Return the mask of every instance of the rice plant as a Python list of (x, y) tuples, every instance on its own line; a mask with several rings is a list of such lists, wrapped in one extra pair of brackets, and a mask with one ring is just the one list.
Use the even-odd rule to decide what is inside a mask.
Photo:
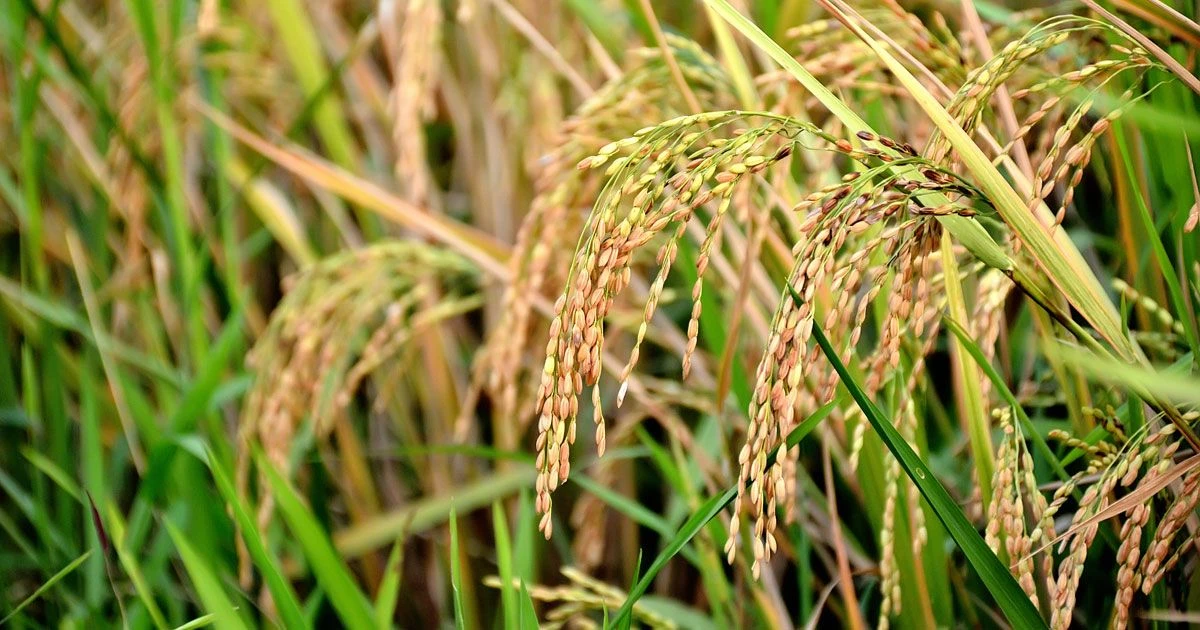
[(297, 2), (15, 0), (0, 7), (0, 136), (12, 149), (0, 163), (0, 586), (0, 625), (16, 627), (506, 627), (1169, 627), (1200, 622), (1200, 395), (1198, 116), (1196, 5), (1188, 0), (1086, 0), (1058, 3), (749, 0)]

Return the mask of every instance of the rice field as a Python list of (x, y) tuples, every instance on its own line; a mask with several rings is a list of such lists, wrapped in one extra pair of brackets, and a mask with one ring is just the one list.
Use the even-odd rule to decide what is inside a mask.
[(245, 628), (1174, 628), (1200, 624), (1200, 196), (1195, 154), (1200, 151), (1200, 27), (1195, 0), (685, 0), (379, 0), (224, 2), (220, 0), (7, 0), (0, 11), (0, 301), (0, 627)]

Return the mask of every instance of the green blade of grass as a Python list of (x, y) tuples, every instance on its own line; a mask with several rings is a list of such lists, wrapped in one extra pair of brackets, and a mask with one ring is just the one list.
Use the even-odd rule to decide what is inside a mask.
[[(606, 487), (583, 475), (576, 475), (570, 476), (570, 480), (617, 511), (639, 524), (648, 528), (668, 538), (674, 535), (675, 529), (668, 521), (639, 503), (626, 497), (619, 493)], [(691, 548), (684, 547), (680, 551), (688, 561), (700, 567), (700, 559)]]
[(75, 332), (98, 348), (103, 348), (115, 358), (150, 375), (177, 386), (183, 383), (183, 378), (178, 369), (123, 343), (107, 333), (92, 330), (87, 318), (66, 306), (38, 295), (28, 289), (4, 277), (0, 277), (0, 294), (15, 309), (19, 308), (60, 329)]
[(213, 614), (207, 614), (192, 620), (175, 628), (174, 630), (191, 630), (198, 628), (206, 627), (215, 623), (217, 619), (217, 616)]
[(344, 168), (351, 168), (358, 164), (360, 159), (356, 151), (352, 133), (346, 121), (351, 120), (345, 113), (337, 94), (321, 92), (330, 72), (315, 26), (304, 3), (297, 0), (270, 0), (266, 4), (285, 48), (294, 73), (307, 98), (320, 94), (321, 100), (315, 103), (312, 118), (317, 131), (334, 161)]
[[(951, 357), (955, 384), (960, 394), (961, 413), (965, 418), (971, 453), (980, 489), (980, 495), (983, 508), (986, 513), (992, 497), (992, 482), (995, 471), (995, 464), (990, 433), (990, 423), (976, 365), (965, 358), (962, 343), (956, 340), (951, 346)], [(944, 272), (944, 284), (947, 306), (952, 316), (966, 320), (968, 314), (962, 285), (959, 278), (958, 267), (949, 233), (943, 231), (941, 241), (941, 256)]]
[(521, 630), (537, 630), (538, 626), (535, 606), (532, 597), (527, 588), (526, 583), (522, 580), (520, 583), (520, 604), (518, 620), (518, 627)]
[[(209, 403), (227, 370), (240, 358), (244, 342), (244, 333), (242, 329), (243, 316), (240, 311), (230, 315), (221, 331), (211, 343), (206, 354), (200, 362), (199, 368), (166, 424), (172, 436), (186, 435), (194, 430), (200, 418), (208, 415)], [(174, 462), (179, 450), (177, 444), (170, 440), (165, 440), (152, 454), (137, 495), (149, 503), (156, 501), (173, 478)], [(214, 420), (209, 427), (212, 435), (222, 435), (223, 428), (213, 416)], [(225, 446), (221, 443), (212, 446)]]
[(523, 583), (534, 583), (538, 566), (537, 562), (539, 541), (540, 537), (535, 534), (538, 520), (527, 486), (521, 490), (518, 499), (518, 507), (514, 548), (515, 559), (514, 564), (514, 573), (516, 578), (520, 579)]
[(283, 626), (290, 628), (304, 626), (304, 619), (297, 596), (283, 575), (278, 560), (267, 547), (249, 507), (237, 493), (229, 474), (213, 452), (209, 451), (206, 459), (217, 488), (227, 505), (239, 529), (251, 559), (262, 576), (264, 582), (271, 594)]
[(154, 592), (146, 578), (140, 558), (140, 554), (135, 554), (130, 550), (127, 539), (127, 532), (125, 520), (115, 504), (111, 500), (106, 504), (107, 520), (104, 524), (111, 536), (111, 540), (121, 566), (129, 580), (133, 585), (139, 600), (146, 610), (156, 628), (165, 629), (169, 627), (161, 608), (155, 599)]
[(126, 0), (127, 9), (135, 21), (148, 67), (150, 83), (154, 97), (164, 175), (162, 214), (167, 230), (167, 246), (174, 261), (179, 303), (187, 314), (186, 345), (193, 361), (198, 361), (205, 352), (205, 332), (199, 302), (202, 271), (190, 229), (186, 201), (182, 130), (174, 108), (179, 91), (174, 71), (175, 29), (168, 26), (160, 31), (159, 23), (167, 21), (161, 8), (148, 0)]
[(66, 492), (77, 501), (81, 501), (82, 495), (78, 486), (68, 473), (41, 453), (28, 447), (23, 447), (20, 452), (31, 464), (46, 475), (60, 488)]
[(87, 560), (92, 554), (94, 550), (88, 550), (71, 562), (36, 589), (31, 595), (20, 602), (10, 613), (0, 620), (0, 626), (6, 623), (31, 603), (35, 601), (56, 584), (72, 572)]
[(1038, 431), (1034, 427), (1030, 419), (1003, 378), (989, 362), (981, 349), (959, 323), (948, 316), (941, 321), (955, 335), (960, 345), (974, 360), (983, 373), (987, 376), (999, 394), (1012, 408), (1026, 435), (1032, 439), (1037, 449), (1061, 480), (1066, 481), (1070, 476)]
[[(919, 490), (947, 531), (963, 551), (969, 561), (1010, 622), (1018, 628), (1048, 628), (1038, 611), (1008, 570), (993, 553), (954, 500), (925, 464), (894, 427), (875, 406), (842, 362), (819, 326), (814, 323), (812, 335), (873, 428)], [(799, 297), (793, 291), (792, 298), (799, 302)]]
[(1140, 389), (1158, 398), (1184, 404), (1195, 405), (1200, 403), (1200, 381), (1179, 372), (1152, 370), (1101, 358), (1068, 346), (1060, 345), (1051, 350), (1068, 364), (1076, 368), (1092, 379), (1118, 386), (1124, 386), (1136, 391)]
[(500, 578), (501, 608), (506, 628), (519, 628), (519, 619), (520, 613), (517, 606), (516, 592), (511, 588), (513, 576), (512, 542), (510, 538), (506, 515), (501, 502), (494, 502), (492, 506), (493, 526), (496, 548), (497, 566)]
[[(737, 487), (731, 487), (721, 494), (711, 497), (696, 510), (689, 519), (680, 526), (678, 531), (667, 544), (630, 591), (624, 603), (606, 627), (619, 627), (628, 622), (634, 605), (646, 592), (656, 576), (674, 556), (679, 554), (688, 543), (714, 518), (733, 501), (737, 494)], [(786, 448), (793, 447), (835, 409), (835, 403), (828, 403), (817, 410), (788, 435)]]
[(675, 599), (657, 596), (644, 596), (640, 601), (640, 605), (648, 612), (660, 618), (676, 623), (676, 627), (692, 630), (717, 630), (722, 627), (708, 616)]
[(402, 532), (417, 534), (446, 522), (452, 504), (464, 510), (488, 505), (495, 499), (513, 494), (523, 488), (531, 487), (536, 474), (531, 464), (488, 477), (458, 488), (453, 498), (445, 496), (430, 496), (403, 507), (350, 526), (336, 533), (334, 539), (337, 549), (348, 557), (358, 556), (394, 540)]
[(53, 547), (53, 553), (69, 553), (69, 545), (63, 533), (50, 518), (46, 511), (46, 506), (35, 499), (34, 495), (21, 486), (8, 472), (0, 468), (0, 489), (7, 493), (15, 505), (16, 510), (23, 514), (29, 521), (35, 525), (45, 547)]
[(199, 362), (197, 370), (167, 424), (176, 435), (192, 431), (209, 408), (209, 402), (215, 390), (219, 386), (226, 371), (240, 361), (245, 341), (245, 333), (243, 327), (244, 314), (240, 310), (228, 315), (220, 332), (211, 342), (204, 358)]
[(730, 488), (721, 494), (710, 498), (686, 521), (630, 591), (624, 603), (606, 627), (622, 627), (622, 623), (626, 622), (631, 614), (634, 605), (648, 589), (652, 581), (671, 559), (703, 529), (706, 524), (732, 503), (737, 493), (736, 488)]
[(786, 441), (787, 448), (790, 448), (797, 445), (822, 421), (839, 405), (836, 400), (825, 404), (812, 413), (809, 417), (790, 433)]
[(184, 565), (205, 610), (214, 616), (214, 621), (220, 628), (249, 628), (236, 612), (234, 604), (229, 598), (209, 562), (188, 542), (188, 538), (172, 522), (166, 521), (165, 526), (179, 553)]
[(372, 626), (373, 612), (366, 598), (358, 588), (354, 578), (325, 534), (323, 528), (290, 485), (259, 451), (255, 453), (256, 466), (264, 471), (281, 513), (289, 528), (296, 537), (309, 561), (318, 583), (328, 596), (330, 602), (338, 613), (343, 624), (354, 630), (370, 630)]
[(457, 630), (464, 630), (466, 626), (462, 597), (462, 573), (456, 513), (453, 505), (450, 510), (449, 522), (450, 538), (450, 569), (454, 611), (455, 626)]
[(375, 619), (378, 627), (382, 628), (391, 626), (398, 601), (403, 557), (403, 538), (396, 541), (389, 556), (378, 591), (375, 604)]

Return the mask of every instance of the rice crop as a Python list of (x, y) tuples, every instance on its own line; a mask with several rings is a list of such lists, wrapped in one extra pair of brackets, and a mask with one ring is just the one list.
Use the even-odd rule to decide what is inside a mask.
[(536, 627), (1163, 628), (1200, 622), (1200, 319), (1200, 191), (1194, 155), (1200, 137), (1197, 6), (1189, 0), (1090, 0), (1044, 3), (929, 0), (451, 1), (302, 2), (12, 0), (0, 12), (0, 183), (0, 626), (35, 627)]

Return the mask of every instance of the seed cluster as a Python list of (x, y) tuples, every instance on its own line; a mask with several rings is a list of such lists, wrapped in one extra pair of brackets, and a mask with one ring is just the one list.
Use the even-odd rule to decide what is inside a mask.
[[(620, 608), (627, 598), (627, 594), (616, 588), (592, 577), (577, 567), (563, 567), (561, 573), (570, 582), (566, 585), (553, 587), (538, 585), (527, 585), (515, 578), (512, 584), (504, 584), (497, 576), (487, 576), (482, 583), (493, 588), (528, 589), (529, 596), (535, 600), (547, 603), (551, 606), (539, 627), (544, 629), (573, 628), (590, 629), (600, 627), (591, 616), (598, 612), (610, 612)], [(631, 613), (633, 620), (655, 630), (674, 630), (679, 627), (676, 622), (662, 615), (639, 601), (633, 605)]]
[(1149, 296), (1142, 294), (1120, 278), (1114, 278), (1112, 282), (1113, 288), (1131, 303), (1138, 305), (1153, 317), (1164, 327), (1177, 336), (1183, 336), (1185, 332), (1183, 323), (1175, 319), (1171, 312)]
[(1163, 516), (1143, 558), (1140, 572), (1143, 577), (1141, 587), (1143, 594), (1148, 595), (1165, 574), (1169, 570), (1179, 561), (1186, 543), (1174, 554), (1169, 553), (1174, 539), (1183, 528), (1185, 520), (1192, 514), (1200, 500), (1200, 468), (1187, 473), (1182, 482), (1182, 489), (1168, 508)]
[[(500, 417), (515, 418), (521, 423), (532, 417), (535, 389), (540, 380), (540, 371), (535, 371), (533, 379), (524, 378), (523, 364), (533, 325), (534, 297), (542, 295), (546, 287), (566, 278), (572, 253), (560, 244), (578, 239), (583, 224), (578, 208), (594, 199), (600, 187), (601, 171), (579, 171), (573, 167), (586, 157), (596, 154), (612, 137), (626, 137), (644, 126), (679, 115), (686, 106), (678, 91), (664, 87), (671, 85), (669, 70), (658, 49), (635, 51), (636, 64), (585, 101), (561, 127), (555, 149), (538, 161), (536, 184), (537, 193), (519, 231), (510, 264), (512, 281), (505, 290), (497, 329), (505, 333), (491, 336), (475, 367), (475, 380), (487, 387)], [(720, 65), (693, 42), (675, 37), (668, 37), (690, 85), (703, 105), (720, 107), (731, 92), (725, 79), (714, 70)]]
[[(788, 284), (798, 299), (782, 298), (756, 375), (747, 440), (739, 456), (739, 495), (726, 553), (732, 558), (737, 549), (743, 509), (753, 517), (754, 573), (776, 552), (777, 511), (781, 506), (792, 519), (797, 451), (780, 448), (795, 424), (800, 399), (812, 387), (818, 393), (804, 400), (828, 400), (837, 382), (833, 371), (814, 372), (806, 367), (821, 364), (819, 349), (809, 344), (818, 292), (836, 297), (822, 319), (829, 330), (838, 332), (847, 359), (858, 342), (869, 307), (885, 284), (877, 259), (900, 261), (888, 300), (889, 311), (870, 370), (868, 388), (878, 392), (899, 365), (902, 335), (922, 337), (935, 314), (928, 268), (941, 231), (928, 217), (949, 214), (972, 215), (974, 189), (954, 176), (922, 161), (911, 146), (867, 133), (859, 134), (857, 145), (791, 119), (768, 115), (766, 124), (706, 141), (698, 151), (689, 147), (748, 115), (740, 112), (717, 112), (676, 118), (605, 146), (579, 163), (582, 170), (604, 167), (611, 178), (586, 226), (570, 272), (567, 291), (556, 301), (538, 397), (537, 488), (541, 530), (548, 536), (552, 530), (550, 493), (568, 477), (583, 385), (591, 385), (598, 452), (603, 453), (606, 428), (599, 388), (605, 319), (617, 294), (629, 283), (634, 251), (667, 234), (657, 251), (658, 273), (653, 280), (627, 363), (619, 377), (618, 406), (623, 399), (687, 225), (703, 208), (708, 214), (697, 257), (697, 276), (702, 278), (730, 208), (736, 187), (790, 154), (802, 136), (818, 140), (820, 149), (842, 154), (867, 168), (808, 195), (793, 211), (805, 216)], [(702, 283), (694, 283), (683, 367), (687, 373), (698, 342)], [(915, 194), (937, 190), (949, 201), (933, 209), (916, 203)], [(914, 164), (913, 179), (896, 176), (887, 166), (898, 161)], [(906, 497), (915, 506), (917, 497), (911, 488)], [(898, 468), (891, 477), (900, 487)]]
[[(1010, 94), (1019, 105), (1034, 96), (1048, 95), (1036, 106), (996, 155), (997, 164), (1018, 143), (1028, 143), (1028, 137), (1039, 124), (1044, 130), (1029, 153), (1041, 156), (1033, 175), (1027, 203), (1032, 211), (1043, 203), (1057, 187), (1061, 187), (1061, 197), (1053, 216), (1054, 225), (1060, 224), (1088, 165), (1095, 142), (1110, 128), (1112, 123), (1156, 89), (1156, 84), (1140, 92), (1128, 91), (1118, 99), (1119, 105), (1100, 116), (1084, 134), (1075, 133), (1093, 110), (1097, 92), (1124, 72), (1133, 72), (1130, 83), (1138, 85), (1148, 69), (1155, 65), (1147, 53), (1137, 46), (1110, 45), (1103, 50), (1117, 56), (1090, 63), (1081, 68), (1065, 69), (1048, 77), (1027, 73), (1026, 68), (1033, 57), (1052, 65), (1059, 63), (1050, 56), (1050, 51), (1070, 38), (1111, 31), (1110, 27), (1087, 18), (1064, 16), (1044, 21), (1017, 40), (1010, 41), (988, 62), (970, 71), (947, 109), (969, 132), (980, 126), (996, 90), (1012, 79), (1025, 85)], [(945, 139), (935, 135), (926, 154), (937, 160), (948, 156), (950, 148)], [(1070, 92), (1079, 92), (1081, 102), (1068, 113), (1063, 111)]]
[[(1132, 436), (1121, 449), (1102, 441), (1089, 450), (1090, 461), (1086, 472), (1075, 476), (1057, 491), (1047, 510), (1050, 516), (1056, 513), (1080, 484), (1085, 474), (1101, 473), (1099, 481), (1084, 492), (1069, 530), (1060, 538), (1059, 547), (1068, 551), (1059, 564), (1057, 578), (1050, 589), (1054, 612), (1050, 625), (1057, 629), (1069, 628), (1085, 560), (1100, 523), (1090, 519), (1112, 503), (1114, 493), (1120, 489), (1135, 491), (1137, 487), (1152, 485), (1172, 466), (1176, 452), (1184, 441), (1177, 438), (1175, 425), (1168, 424), (1142, 440)], [(1179, 493), (1143, 555), (1143, 531), (1149, 521), (1152, 497), (1148, 497), (1123, 514), (1120, 530), (1121, 543), (1117, 551), (1117, 593), (1114, 610), (1114, 627), (1123, 628), (1128, 624), (1133, 597), (1140, 588), (1147, 593), (1161, 576), (1160, 570), (1169, 552), (1170, 543), (1180, 523), (1176, 522), (1182, 512), (1174, 509), (1196, 504), (1194, 471), (1185, 476), (1184, 489), (1192, 482), (1193, 493)], [(1200, 415), (1190, 410), (1185, 417), (1194, 418)], [(1117, 433), (1115, 439), (1125, 440), (1124, 435)], [(1168, 541), (1160, 547), (1159, 541)]]
[[(779, 549), (778, 520), (794, 518), (799, 452), (785, 442), (806, 411), (831, 398), (838, 382), (811, 341), (812, 328), (820, 321), (847, 364), (857, 363), (870, 396), (886, 395), (906, 439), (916, 436), (917, 408), (912, 396), (936, 337), (944, 300), (939, 259), (940, 225), (928, 218), (952, 214), (971, 217), (988, 206), (982, 194), (953, 172), (949, 144), (935, 133), (922, 157), (911, 145), (865, 132), (847, 140), (784, 116), (731, 111), (677, 117), (596, 148), (577, 165), (609, 177), (584, 227), (566, 275), (566, 289), (554, 306), (536, 405), (539, 528), (548, 538), (552, 531), (552, 491), (568, 478), (584, 387), (590, 385), (597, 451), (603, 455), (607, 432), (599, 387), (606, 322), (617, 295), (629, 285), (639, 250), (654, 245), (657, 267), (632, 338), (630, 357), (618, 376), (617, 406), (625, 397), (690, 222), (703, 223), (681, 364), (686, 378), (698, 350), (705, 272), (722, 249), (723, 225), (739, 216), (736, 192), (756, 185), (755, 176), (801, 149), (816, 149), (855, 168), (839, 181), (815, 189), (793, 208), (797, 229), (787, 287), (774, 314), (754, 378), (746, 440), (738, 455), (737, 496), (725, 551), (731, 562), (747, 538), (757, 578)], [(1087, 410), (1110, 431), (1112, 441), (1089, 444), (1063, 433), (1055, 436), (1086, 452), (1086, 468), (1061, 486), (1048, 501), (1037, 487), (1032, 456), (1010, 410), (1002, 407), (994, 413), (1003, 432), (988, 510), (987, 541), (1004, 557), (1030, 600), (1055, 610), (1054, 626), (1068, 626), (1086, 555), (1099, 528), (1087, 520), (1137, 483), (1154, 481), (1178, 444), (1162, 446), (1167, 429), (1145, 440), (1127, 438), (1111, 411)], [(991, 61), (959, 77), (962, 86), (948, 109), (969, 132), (981, 128), (994, 92), (1010, 80), (1029, 86), (1012, 93), (1026, 115), (1002, 154), (1019, 142), (1035, 145), (1030, 208), (1039, 208), (1056, 188), (1063, 187), (1053, 222), (1061, 223), (1097, 142), (1140, 96), (1128, 94), (1124, 104), (1098, 116), (1092, 93), (1072, 101), (1064, 91), (1097, 89), (1126, 71), (1141, 76), (1153, 63), (1136, 47), (1112, 47), (1117, 56), (1044, 79), (1026, 70), (1032, 57), (1046, 55), (1073, 36), (1108, 28), (1086, 18), (1053, 19), (1006, 46)], [(881, 625), (900, 609), (900, 575), (895, 550), (900, 501), (905, 500), (915, 550), (925, 541), (918, 496), (895, 462), (888, 460), (880, 541)], [(1122, 519), (1117, 618), (1123, 625), (1134, 593), (1168, 562), (1174, 532), (1160, 525), (1162, 544), (1151, 566), (1141, 544), (1152, 506), (1146, 502)], [(968, 274), (977, 277), (971, 332), (991, 358), (1003, 329), (1003, 308), (1012, 286), (1003, 275), (975, 268)], [(814, 67), (823, 72), (845, 71), (844, 81), (867, 81), (845, 62), (863, 52), (829, 23), (819, 22), (795, 30), (796, 39), (838, 42), (839, 48), (818, 55)], [(937, 21), (915, 37), (948, 54), (945, 73), (951, 77), (963, 54), (945, 23)], [(1045, 548), (1055, 537), (1055, 517), (1082, 491), (1071, 532), (1060, 540), (1061, 563)], [(870, 354), (860, 354), (860, 342), (871, 308), (883, 294), (886, 298)], [(849, 442), (851, 466), (856, 465), (866, 425), (852, 409), (834, 417), (858, 421)], [(1026, 100), (1053, 90), (1054, 94), (1030, 112)], [(933, 208), (920, 202), (936, 192), (947, 201)], [(723, 133), (754, 118), (766, 123)], [(1087, 474), (1099, 475), (1100, 481), (1083, 488)], [(1191, 507), (1176, 501), (1180, 514)]]
[[(602, 370), (603, 324), (616, 295), (629, 284), (634, 252), (665, 232), (671, 234), (658, 250), (659, 273), (652, 284), (629, 360), (621, 375), (617, 404), (623, 401), (648, 328), (678, 251), (678, 242), (697, 208), (711, 202), (716, 204), (699, 257), (697, 271), (702, 274), (736, 184), (788, 156), (790, 148), (776, 146), (780, 139), (789, 140), (787, 125), (781, 121), (731, 139), (717, 138), (691, 154), (688, 149), (712, 128), (727, 125), (738, 118), (733, 112), (678, 117), (653, 127), (644, 128), (628, 138), (608, 144), (579, 164), (580, 170), (605, 166), (612, 177), (587, 224), (570, 271), (568, 290), (556, 302), (550, 328), (542, 380), (538, 393), (537, 486), (541, 529), (548, 537), (552, 531), (550, 492), (569, 475), (569, 450), (574, 442), (580, 397), (585, 383), (593, 386), (591, 400), (596, 422), (596, 448), (602, 455), (605, 445), (605, 422), (597, 382)], [(695, 326), (691, 326), (688, 347), (694, 350)]]
[(441, 3), (434, 0), (413, 0), (404, 4), (403, 10), (388, 8), (383, 17), (391, 23), (380, 30), (393, 64), (394, 82), (389, 101), (393, 120), (392, 137), (396, 152), (395, 172), (396, 180), (407, 200), (420, 207), (430, 207), (436, 187), (426, 154), (424, 125), (435, 110), (434, 95), (438, 77), (438, 51), (441, 45), (442, 19)]
[[(251, 445), (260, 446), (271, 465), (287, 474), (301, 428), (310, 422), (314, 436), (322, 440), (344, 416), (364, 380), (384, 366), (404, 348), (417, 330), (478, 307), (478, 298), (462, 294), (474, 272), (466, 261), (444, 250), (409, 241), (383, 243), (333, 256), (299, 272), (286, 281), (287, 292), (246, 361), (255, 378), (240, 416), (237, 475), (240, 491), (249, 492)], [(273, 511), (273, 498), (260, 483), (259, 525), (267, 527)]]
[[(1045, 516), (1049, 506), (1040, 491), (1034, 475), (1033, 461), (1019, 427), (1014, 423), (1010, 409), (1002, 408), (994, 413), (1004, 433), (996, 454), (996, 469), (988, 511), (985, 541), (1000, 556), (1001, 543), (1010, 563), (1010, 570), (1026, 594), (1036, 605), (1039, 601), (1035, 575), (1038, 569), (1047, 580), (1044, 585), (1051, 596), (1055, 592), (1053, 583), (1049, 579), (1052, 575), (1052, 556), (1048, 553), (1042, 554), (1042, 566), (1035, 568), (1033, 551), (1037, 542), (1047, 535), (1053, 536), (1053, 521)], [(1027, 507), (1032, 519), (1026, 520)]]

